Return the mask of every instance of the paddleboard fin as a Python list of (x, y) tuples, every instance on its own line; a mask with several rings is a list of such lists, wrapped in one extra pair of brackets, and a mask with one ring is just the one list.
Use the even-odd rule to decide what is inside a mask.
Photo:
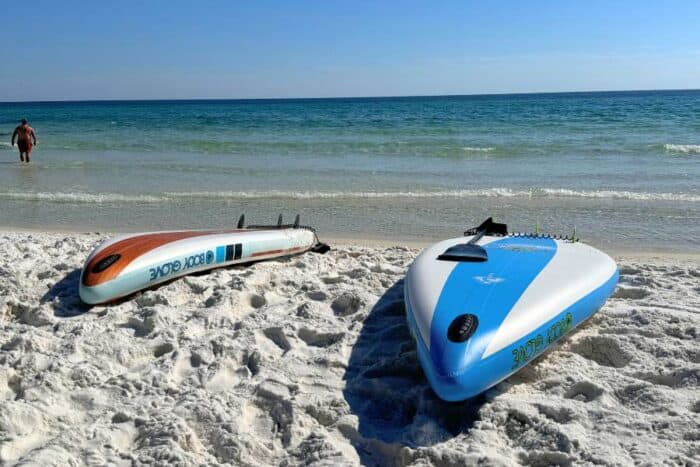
[(331, 248), (330, 246), (324, 243), (318, 242), (312, 247), (310, 251), (315, 252), (313, 253), (323, 254), (327, 253)]
[(240, 215), (237, 226), (238, 229), (243, 229), (245, 224), (245, 215), (243, 214)]
[[(315, 253), (324, 254), (332, 249), (330, 246), (319, 241), (316, 231), (313, 227), (300, 224), (300, 214), (295, 215), (294, 224), (283, 224), (283, 215), (279, 214), (276, 225), (249, 225), (244, 228), (249, 230), (282, 229), (302, 229), (310, 231), (314, 234), (315, 240), (315, 244), (308, 250)], [(242, 228), (244, 224), (244, 217), (242, 214), (238, 223), (238, 227)]]
[(483, 235), (493, 235), (504, 236), (508, 235), (507, 225), (505, 224), (493, 222), (492, 216), (490, 217), (477, 227), (472, 228), (465, 231), (464, 234), (466, 236), (476, 235), (483, 231)]

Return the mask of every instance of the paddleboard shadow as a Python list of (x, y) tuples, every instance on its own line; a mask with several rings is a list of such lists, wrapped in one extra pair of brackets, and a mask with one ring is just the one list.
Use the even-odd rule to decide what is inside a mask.
[[(378, 450), (372, 447), (372, 439), (385, 443), (407, 444), (412, 447), (428, 447), (445, 441), (470, 430), (478, 417), (479, 410), (486, 401), (486, 397), (477, 397), (465, 402), (456, 403), (443, 401), (433, 392), (416, 358), (416, 345), (410, 333), (405, 317), (403, 279), (391, 286), (376, 303), (364, 321), (358, 337), (352, 349), (344, 376), (346, 384), (343, 394), (352, 411), (358, 418), (358, 434), (350, 438), (364, 465), (387, 465), (393, 459), (378, 459)], [(424, 420), (431, 420), (437, 423), (439, 429), (431, 431), (430, 435), (423, 438), (415, 436)]]

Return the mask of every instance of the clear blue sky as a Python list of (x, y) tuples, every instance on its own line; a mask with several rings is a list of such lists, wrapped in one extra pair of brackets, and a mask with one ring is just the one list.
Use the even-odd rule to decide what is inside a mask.
[(2, 4), (0, 35), (0, 100), (176, 98), (308, 97), (452, 94), (596, 90), (700, 88), (700, 0), (643, 1), (482, 1), (246, 1), (43, 1), (7, 1)]

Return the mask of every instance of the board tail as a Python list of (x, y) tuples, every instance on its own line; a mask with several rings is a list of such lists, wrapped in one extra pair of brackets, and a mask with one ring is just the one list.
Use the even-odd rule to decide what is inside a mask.
[[(315, 228), (300, 224), (300, 215), (296, 214), (293, 224), (283, 224), (283, 215), (279, 214), (276, 225), (250, 225), (244, 228), (254, 230), (277, 229), (287, 229), (287, 228), (308, 230), (314, 233), (316, 241), (315, 245), (309, 250), (312, 252), (323, 254), (327, 253), (331, 248), (329, 245), (324, 243), (319, 240), (318, 235)], [(242, 214), (239, 222), (240, 226), (243, 221), (244, 217)]]
[(488, 255), (485, 249), (476, 243), (485, 235), (536, 238), (549, 238), (557, 240), (562, 240), (574, 242), (578, 241), (575, 228), (572, 236), (552, 235), (541, 234), (538, 225), (534, 234), (517, 232), (509, 233), (506, 224), (494, 222), (491, 216), (478, 226), (465, 231), (464, 236), (473, 236), (467, 243), (454, 245), (438, 256), (439, 260), (463, 262), (483, 262), (488, 260)]

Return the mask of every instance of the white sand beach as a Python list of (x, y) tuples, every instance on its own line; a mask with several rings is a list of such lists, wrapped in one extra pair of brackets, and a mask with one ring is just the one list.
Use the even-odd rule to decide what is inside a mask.
[(700, 465), (700, 260), (680, 255), (625, 255), (618, 259), (622, 278), (618, 290), (599, 313), (531, 365), (477, 399), (461, 403), (445, 403), (436, 398), (421, 371), (403, 314), (402, 279), (418, 248), (378, 246), (336, 246), (326, 255), (311, 254), (180, 279), (112, 306), (84, 307), (76, 294), (81, 265), (88, 253), (106, 235), (14, 232), (0, 233), (0, 464), (5, 465), (413, 465)]

